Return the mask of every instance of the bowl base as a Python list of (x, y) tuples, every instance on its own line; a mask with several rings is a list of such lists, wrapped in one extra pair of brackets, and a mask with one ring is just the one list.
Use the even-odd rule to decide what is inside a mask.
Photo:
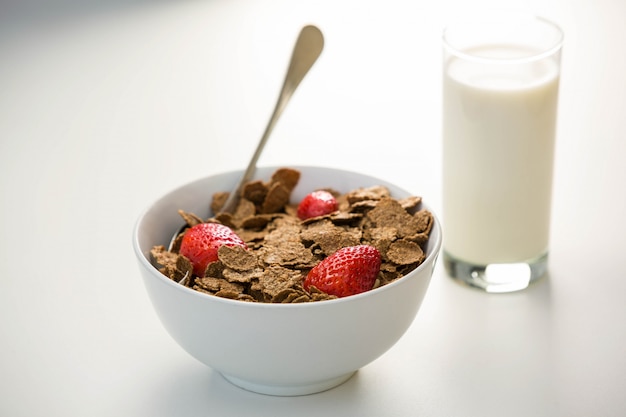
[(309, 384), (293, 385), (266, 385), (245, 380), (226, 374), (220, 373), (226, 380), (235, 385), (246, 390), (260, 394), (276, 396), (300, 396), (314, 394), (334, 388), (345, 382), (353, 376), (357, 371), (355, 371), (333, 378), (321, 381), (317, 381)]

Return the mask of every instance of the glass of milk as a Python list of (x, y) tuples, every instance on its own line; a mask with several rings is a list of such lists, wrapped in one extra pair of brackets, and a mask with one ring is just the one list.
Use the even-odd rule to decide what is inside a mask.
[(444, 264), (451, 277), (489, 292), (509, 292), (523, 289), (547, 272), (553, 168), (561, 51), (564, 33), (553, 22), (533, 16), (497, 15), (455, 24), (445, 29), (443, 36), (443, 200)]

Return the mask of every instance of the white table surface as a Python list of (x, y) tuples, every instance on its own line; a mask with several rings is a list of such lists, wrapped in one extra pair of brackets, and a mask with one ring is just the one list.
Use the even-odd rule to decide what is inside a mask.
[[(218, 1), (56, 1), (0, 2), (0, 416), (448, 416), (622, 416), (626, 414), (626, 196), (626, 116), (626, 3), (620, 0), (444, 1)], [(498, 6), (531, 11), (558, 21), (565, 32), (549, 276), (524, 292), (492, 296), (457, 284), (438, 266), (420, 312), (401, 342), (338, 388), (312, 396), (285, 398), (259, 395), (238, 389), (181, 350), (162, 328), (145, 293), (131, 247), (131, 229), (145, 206), (170, 188), (201, 176), (245, 166), (272, 110), (297, 32), (305, 23), (317, 23), (327, 38), (324, 52), (283, 115), (259, 164), (264, 165), (314, 164), (352, 169), (385, 178), (421, 195), (437, 210), (440, 206), (440, 31), (446, 21), (469, 10)]]

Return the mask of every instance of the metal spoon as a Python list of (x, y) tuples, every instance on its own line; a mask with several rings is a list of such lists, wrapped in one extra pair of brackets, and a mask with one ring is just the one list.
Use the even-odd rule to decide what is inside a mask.
[(256, 169), (256, 164), (269, 137), (275, 125), (291, 97), (301, 82), (321, 53), (324, 45), (324, 39), (320, 30), (316, 26), (309, 25), (302, 28), (293, 50), (290, 62), (280, 94), (272, 115), (263, 135), (257, 146), (256, 150), (251, 159), (244, 174), (235, 188), (230, 194), (220, 211), (230, 213), (234, 212), (240, 199), (243, 186), (252, 179)]
[[(243, 186), (252, 179), (256, 170), (256, 164), (273, 129), (290, 99), (305, 76), (321, 54), (324, 44), (323, 34), (318, 28), (312, 25), (308, 25), (302, 28), (294, 47), (288, 69), (277, 101), (269, 122), (245, 171), (233, 191), (231, 191), (228, 198), (221, 209), (221, 212), (233, 213), (239, 203)], [(174, 234), (167, 250), (171, 250), (173, 244), (178, 235), (184, 230), (185, 226)], [(187, 273), (178, 283), (185, 285), (189, 277)]]

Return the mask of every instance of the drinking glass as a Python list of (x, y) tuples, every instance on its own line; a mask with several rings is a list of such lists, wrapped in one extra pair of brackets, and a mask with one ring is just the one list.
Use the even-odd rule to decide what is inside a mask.
[(456, 23), (446, 28), (443, 34), (443, 197), (444, 266), (451, 277), (488, 292), (509, 292), (523, 289), (546, 273), (548, 258), (553, 168), (561, 55), (563, 33), (557, 25), (543, 18), (516, 14), (499, 14)]

